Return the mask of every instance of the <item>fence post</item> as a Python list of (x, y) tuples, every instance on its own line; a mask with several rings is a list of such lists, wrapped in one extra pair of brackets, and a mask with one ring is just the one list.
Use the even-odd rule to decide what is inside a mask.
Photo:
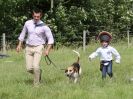
[(54, 1), (52, 0), (51, 1), (51, 14), (53, 11)]
[(83, 30), (83, 50), (85, 53), (86, 45), (86, 32), (87, 31)]
[(127, 36), (128, 42), (127, 41), (128, 44), (128, 48), (130, 44), (130, 39), (129, 32), (129, 28), (127, 31)]
[(6, 54), (6, 40), (5, 33), (3, 33), (2, 38), (3, 51), (3, 54)]

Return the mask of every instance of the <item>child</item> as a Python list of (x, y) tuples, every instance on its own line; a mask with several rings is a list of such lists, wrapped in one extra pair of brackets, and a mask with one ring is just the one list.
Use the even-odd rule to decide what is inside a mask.
[(120, 63), (120, 55), (117, 50), (109, 45), (112, 38), (112, 37), (109, 32), (103, 31), (104, 32), (100, 32), (98, 38), (100, 40), (101, 46), (102, 47), (100, 47), (94, 52), (89, 56), (89, 60), (91, 60), (96, 57), (99, 56), (100, 58), (100, 62), (101, 60), (100, 65), (100, 69), (102, 73), (102, 77), (103, 79), (106, 78), (106, 73), (108, 74), (111, 79), (113, 77), (112, 68), (112, 54), (114, 54), (115, 58), (115, 62), (118, 63)]

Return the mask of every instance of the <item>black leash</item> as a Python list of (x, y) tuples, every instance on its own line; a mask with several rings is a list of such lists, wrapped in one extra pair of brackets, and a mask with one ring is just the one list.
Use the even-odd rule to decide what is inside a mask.
[(50, 59), (48, 55), (46, 55), (45, 58), (45, 60), (47, 64), (48, 65), (52, 64), (53, 66), (57, 68), (57, 67), (54, 62)]
[(46, 55), (45, 58), (46, 64), (48, 65), (52, 64), (55, 68), (60, 70), (64, 70), (66, 69), (61, 69), (57, 68), (57, 64), (56, 66), (55, 63), (50, 59), (48, 55)]
[(56, 64), (55, 66), (55, 63), (50, 59), (48, 55), (46, 55), (45, 58), (46, 64), (48, 65), (52, 64), (55, 68), (61, 70), (66, 70), (64, 69), (58, 68)]

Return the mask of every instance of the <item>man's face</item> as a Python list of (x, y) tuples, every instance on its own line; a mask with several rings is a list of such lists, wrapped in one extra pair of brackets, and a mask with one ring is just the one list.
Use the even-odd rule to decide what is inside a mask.
[(36, 24), (40, 19), (42, 15), (40, 14), (42, 13), (36, 13), (34, 11), (32, 16)]

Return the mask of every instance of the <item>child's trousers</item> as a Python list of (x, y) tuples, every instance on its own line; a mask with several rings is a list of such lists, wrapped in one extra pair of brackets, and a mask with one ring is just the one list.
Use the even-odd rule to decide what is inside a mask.
[(110, 78), (113, 76), (112, 69), (112, 60), (110, 61), (101, 61), (100, 65), (100, 69), (102, 73), (102, 78), (106, 78), (106, 74), (108, 74)]

